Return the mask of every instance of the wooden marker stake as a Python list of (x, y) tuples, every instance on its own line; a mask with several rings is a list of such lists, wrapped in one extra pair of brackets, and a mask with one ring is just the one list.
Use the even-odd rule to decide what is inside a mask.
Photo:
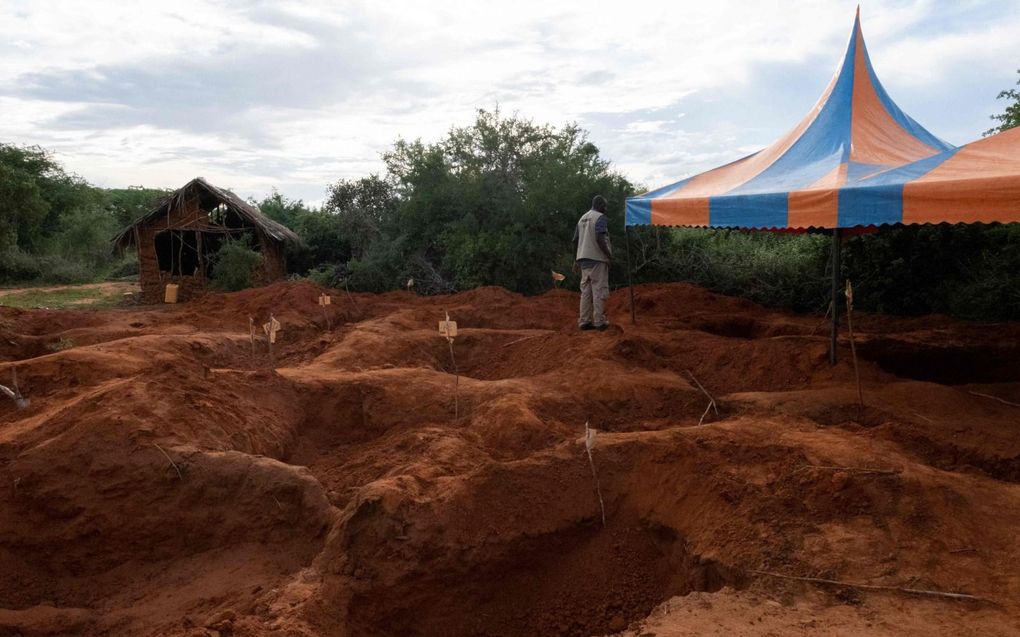
[(599, 501), (603, 528), (605, 528), (606, 524), (605, 512), (603, 498), (601, 492), (595, 464), (593, 459), (592, 450), (595, 447), (596, 441), (595, 442), (596, 430), (589, 427), (589, 423), (585, 422), (585, 447), (592, 472), (594, 485)]
[(271, 313), (269, 321), (263, 325), (263, 329), (267, 336), (268, 348), (271, 366), (275, 367), (274, 348), (277, 333), (281, 330), (282, 326)]
[(446, 320), (439, 322), (439, 333), (447, 339), (450, 353), (455, 375), (455, 424), (459, 419), (459, 373), (456, 362), (454, 352), (453, 343), (457, 333), (457, 326), (456, 322), (450, 320), (448, 312), (445, 312)]
[(323, 308), (323, 312), (326, 322), (327, 330), (331, 330), (331, 323), (326, 307), (327, 306), (331, 305), (331, 297), (323, 292), (318, 298), (318, 304)]

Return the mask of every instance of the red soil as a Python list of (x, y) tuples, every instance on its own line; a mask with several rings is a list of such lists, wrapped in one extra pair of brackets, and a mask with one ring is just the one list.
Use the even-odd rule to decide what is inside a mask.
[[(855, 317), (866, 408), (858, 409), (848, 342), (841, 341), (839, 366), (828, 367), (823, 319), (775, 312), (685, 284), (637, 288), (638, 325), (630, 325), (625, 291), (610, 299), (611, 330), (580, 333), (573, 328), (576, 294), (560, 291), (529, 299), (492, 287), (446, 297), (333, 294), (334, 304), (323, 311), (312, 284), (291, 283), (174, 306), (99, 312), (0, 310), (0, 380), (15, 367), (30, 408), (0, 405), (0, 635), (423, 635), (668, 635), (905, 634), (1020, 635), (1020, 406), (1020, 325), (979, 326), (940, 318)], [(989, 601), (976, 603), (813, 585), (756, 574), (755, 570), (870, 584), (970, 593)], [(283, 323), (272, 369), (263, 339), (252, 357), (247, 318), (263, 322), (271, 312)], [(458, 323), (459, 420), (454, 420), (454, 366), (435, 326), (447, 310)], [(585, 421), (599, 430), (594, 456), (606, 512), (604, 528), (582, 437)], [(718, 399), (719, 411), (697, 426), (708, 402), (690, 374)]]

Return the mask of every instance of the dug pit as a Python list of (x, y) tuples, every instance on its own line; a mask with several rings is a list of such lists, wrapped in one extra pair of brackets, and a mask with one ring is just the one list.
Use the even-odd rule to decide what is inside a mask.
[(544, 635), (579, 637), (617, 632), (645, 616), (663, 600), (695, 591), (713, 592), (741, 581), (729, 569), (686, 552), (684, 541), (669, 528), (644, 526), (631, 519), (616, 519), (604, 530), (596, 519), (555, 533), (518, 540), (509, 545), (475, 552), (454, 568), (426, 566), (388, 587), (364, 586), (352, 600), (351, 625), (359, 635), (417, 635), (423, 637), (440, 637), (448, 635), (503, 635), (509, 637)]

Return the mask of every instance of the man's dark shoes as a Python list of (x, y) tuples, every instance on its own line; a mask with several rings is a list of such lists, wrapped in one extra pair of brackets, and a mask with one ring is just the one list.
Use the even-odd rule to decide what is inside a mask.
[(604, 331), (608, 329), (609, 325), (608, 323), (600, 325), (594, 327), (593, 329), (600, 331)]
[(586, 323), (579, 326), (579, 330), (586, 331), (595, 329), (594, 325), (590, 323)]

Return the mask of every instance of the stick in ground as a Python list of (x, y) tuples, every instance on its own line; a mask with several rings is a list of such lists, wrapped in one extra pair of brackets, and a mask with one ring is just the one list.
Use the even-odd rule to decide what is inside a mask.
[(445, 321), (440, 321), (439, 326), (439, 333), (447, 339), (452, 363), (455, 376), (455, 422), (459, 421), (459, 374), (455, 357), (453, 345), (454, 339), (457, 334), (457, 326), (456, 322), (450, 320), (449, 313), (445, 312)]
[(602, 525), (604, 528), (606, 525), (606, 519), (603, 498), (601, 492), (595, 465), (593, 458), (592, 451), (595, 446), (595, 442), (596, 430), (589, 427), (589, 423), (585, 422), (585, 447), (593, 477), (594, 484), (599, 502), (600, 506)]
[(693, 374), (690, 370), (685, 370), (690, 377), (694, 382), (702, 393), (710, 400), (704, 412), (699, 420), (699, 426), (703, 424), (704, 419), (708, 414), (710, 409), (714, 411), (718, 417), (719, 413), (715, 399), (707, 391), (697, 378)]
[(853, 296), (852, 286), (850, 280), (847, 280), (845, 290), (847, 312), (848, 332), (851, 348), (855, 377), (857, 386), (860, 412), (859, 417), (863, 415), (864, 403), (860, 376), (853, 329), (852, 322)]

